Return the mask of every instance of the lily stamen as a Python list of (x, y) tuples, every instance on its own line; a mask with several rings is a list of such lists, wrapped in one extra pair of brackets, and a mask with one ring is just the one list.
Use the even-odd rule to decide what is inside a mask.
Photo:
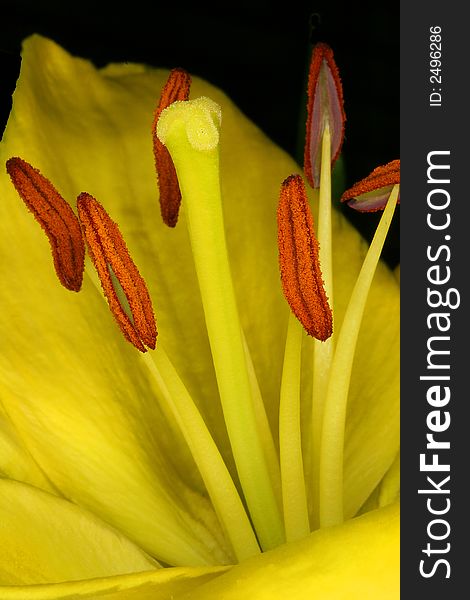
[[(145, 346), (155, 350), (157, 332), (151, 299), (144, 281), (131, 257), (117, 225), (111, 219), (102, 206), (90, 195), (83, 192), (78, 198), (77, 203), (80, 220), (90, 256), (98, 273), (101, 283), (112, 313), (125, 337), (141, 352), (146, 352)], [(123, 290), (129, 304), (132, 318), (127, 314), (121, 302), (111, 273), (114, 274)]]
[(312, 218), (302, 178), (298, 175), (292, 175), (285, 180), (282, 185), (278, 210), (278, 237), (281, 277), (284, 293), (292, 310), (304, 327), (308, 334), (323, 342), (332, 335), (332, 314), (324, 288), (318, 255), (318, 244), (314, 231)]
[(343, 465), (344, 439), (347, 401), (352, 367), (357, 340), (370, 288), (380, 256), (392, 219), (399, 195), (399, 186), (395, 185), (391, 193), (358, 277), (349, 302), (337, 340), (337, 344), (330, 372), (327, 394), (325, 400), (322, 430), (320, 470), (320, 526), (329, 526), (341, 523), (344, 519), (343, 508)]
[(340, 154), (344, 136), (344, 124), (346, 119), (343, 106), (343, 91), (338, 69), (335, 63), (332, 50), (327, 44), (319, 43), (313, 48), (309, 74), (308, 87), (307, 123), (306, 140), (304, 156), (304, 168), (307, 179), (313, 188), (319, 187), (320, 183), (321, 148), (324, 129), (328, 125), (331, 135), (331, 165), (332, 167)]
[(11, 157), (6, 164), (7, 171), (16, 190), (45, 232), (49, 240), (56, 272), (61, 284), (69, 290), (78, 292), (81, 288), (84, 268), (84, 254), (85, 250), (79, 222), (72, 209), (51, 183), (35, 168), (19, 157)]
[(162, 220), (170, 227), (174, 227), (177, 223), (181, 198), (181, 194), (173, 161), (167, 149), (159, 139), (156, 132), (158, 120), (162, 111), (175, 101), (185, 101), (189, 99), (191, 76), (184, 69), (177, 68), (172, 70), (162, 91), (158, 105), (154, 113), (152, 128), (153, 147), (156, 171), (158, 176), (159, 195)]
[[(341, 202), (347, 202), (350, 207), (360, 212), (373, 212), (383, 210), (390, 195), (393, 186), (400, 182), (400, 160), (394, 160), (385, 165), (377, 167), (366, 177), (344, 192), (341, 198)], [(398, 198), (397, 204), (400, 199)]]
[[(304, 171), (311, 186), (319, 189), (318, 220), (318, 241), (320, 246), (319, 255), (322, 268), (325, 290), (333, 307), (332, 223), (331, 180), (331, 170), (341, 151), (344, 135), (345, 114), (343, 106), (343, 92), (339, 71), (334, 60), (332, 49), (327, 44), (319, 43), (313, 47), (309, 71), (307, 115), (304, 157)], [(318, 500), (321, 427), (323, 415), (323, 405), (333, 352), (333, 336), (323, 343), (314, 340), (312, 394), (311, 443), (311, 470), (310, 477), (312, 489), (312, 526), (319, 527)]]
[(283, 369), (280, 398), (279, 432), (284, 516), (287, 540), (292, 541), (306, 536), (310, 531), (301, 441), (300, 415), (301, 363), (302, 331), (296, 318), (321, 347), (326, 342), (333, 332), (333, 316), (324, 287), (319, 258), (319, 249), (313, 225), (313, 221), (303, 181), (299, 175), (292, 175), (283, 182), (278, 209), (278, 238), (281, 279), (285, 296), (293, 312), (289, 319)]

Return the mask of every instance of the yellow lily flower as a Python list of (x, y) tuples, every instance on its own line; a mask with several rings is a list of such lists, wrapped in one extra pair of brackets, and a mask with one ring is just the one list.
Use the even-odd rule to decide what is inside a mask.
[[(2, 304), (0, 327), (3, 342), (0, 381), (0, 599), (93, 598), (119, 599), (202, 598), (398, 598), (398, 292), (397, 280), (387, 267), (379, 263), (369, 295), (351, 373), (344, 445), (343, 497), (344, 523), (317, 529), (302, 539), (285, 543), (284, 524), (273, 516), (274, 530), (258, 531), (262, 554), (239, 496), (241, 488), (219, 398), (218, 382), (188, 232), (185, 192), (178, 227), (169, 230), (161, 221), (152, 155), (151, 116), (168, 72), (133, 64), (111, 65), (98, 71), (87, 61), (74, 58), (51, 41), (34, 35), (24, 42), (21, 74), (14, 96), (13, 108), (0, 148), (0, 164), (17, 155), (39, 168), (70, 203), (85, 189), (100, 201), (120, 228), (131, 254), (149, 288), (158, 323), (157, 349), (144, 355), (125, 340), (116, 325), (88, 263), (81, 292), (73, 294), (58, 284), (45, 234), (24, 207), (6, 172), (0, 173)], [(277, 444), (270, 448), (270, 432), (278, 439), (279, 401), (289, 309), (280, 286), (276, 237), (276, 209), (280, 182), (298, 169), (293, 160), (273, 144), (217, 88), (195, 78), (190, 97), (208, 96), (221, 107), (220, 152), (221, 195), (232, 277), (246, 348), (250, 384), (263, 400), (256, 413), (261, 445), (267, 446), (273, 513), (282, 513), (276, 470)], [(334, 323), (338, 332), (368, 247), (338, 213), (333, 214)], [(304, 338), (302, 399), (311, 396), (311, 343)], [(311, 440), (309, 404), (305, 399), (302, 439), (308, 481)], [(307, 484), (309, 515), (314, 522), (314, 494)], [(251, 481), (255, 494), (268, 495), (258, 481)], [(311, 205), (315, 206), (318, 194), (311, 192)]]

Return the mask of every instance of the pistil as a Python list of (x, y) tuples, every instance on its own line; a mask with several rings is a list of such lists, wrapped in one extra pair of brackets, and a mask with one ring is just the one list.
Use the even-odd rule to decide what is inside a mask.
[(233, 453), (245, 499), (263, 550), (275, 547), (284, 542), (284, 532), (263, 449), (258, 432), (238, 310), (236, 304), (226, 245), (220, 190), (218, 144), (221, 115), (219, 106), (205, 97), (190, 102), (177, 102), (161, 113), (156, 134), (169, 150), (175, 165), (185, 207), (191, 243), (222, 406)]

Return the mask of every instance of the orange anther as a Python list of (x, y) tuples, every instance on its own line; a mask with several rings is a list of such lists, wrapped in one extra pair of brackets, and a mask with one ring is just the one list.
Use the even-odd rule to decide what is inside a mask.
[(312, 217), (303, 180), (299, 175), (291, 175), (282, 184), (278, 209), (278, 234), (279, 256), (282, 283), (285, 296), (292, 310), (309, 335), (324, 341), (332, 335), (332, 314), (324, 288), (319, 262), (318, 243), (315, 236)]
[(343, 106), (343, 91), (338, 69), (333, 57), (333, 51), (327, 44), (319, 43), (313, 47), (309, 73), (306, 135), (304, 155), (304, 172), (312, 188), (318, 188), (320, 184), (320, 173), (322, 138), (325, 124), (329, 126), (331, 138), (331, 166), (335, 163), (340, 153), (344, 137), (344, 125), (346, 118)]
[(171, 104), (176, 101), (188, 100), (189, 96), (191, 80), (190, 75), (182, 69), (178, 68), (172, 70), (162, 91), (159, 103), (154, 113), (152, 129), (154, 156), (160, 194), (160, 204), (162, 219), (168, 226), (173, 227), (176, 225), (181, 201), (181, 194), (174, 165), (170, 155), (167, 149), (159, 140), (156, 133), (157, 123), (161, 112)]
[[(89, 253), (100, 278), (102, 286), (112, 313), (125, 337), (140, 351), (147, 352), (144, 344), (154, 350), (157, 334), (154, 314), (149, 293), (145, 282), (131, 258), (129, 252), (117, 225), (109, 216), (103, 207), (90, 195), (86, 193), (81, 193), (77, 201), (78, 211)], [(128, 315), (120, 301), (112, 277), (110, 269), (117, 279), (126, 297), (133, 319)]]
[(349, 206), (361, 212), (372, 212), (384, 209), (391, 192), (393, 186), (400, 183), (400, 160), (394, 160), (387, 164), (376, 168), (365, 178), (354, 185), (342, 195), (341, 202), (348, 202)]
[(55, 269), (58, 277), (63, 286), (72, 291), (79, 291), (82, 283), (84, 267), (84, 245), (79, 222), (72, 209), (51, 183), (36, 169), (19, 157), (11, 157), (6, 164), (7, 171), (18, 193), (41, 226), (44, 230), (50, 242)]

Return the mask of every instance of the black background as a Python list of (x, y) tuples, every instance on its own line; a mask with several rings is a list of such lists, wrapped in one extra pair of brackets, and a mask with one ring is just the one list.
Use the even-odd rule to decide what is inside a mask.
[[(304, 129), (305, 85), (312, 42), (325, 41), (333, 48), (343, 81), (347, 122), (344, 152), (347, 187), (366, 176), (372, 169), (399, 156), (399, 5), (328, 2), (290, 2), (280, 9), (271, 2), (242, 0), (231, 11), (225, 4), (166, 2), (145, 2), (138, 0), (126, 3), (84, 0), (80, 2), (18, 0), (0, 3), (1, 128), (5, 124), (11, 105), (11, 96), (19, 70), (21, 39), (34, 32), (50, 37), (74, 54), (91, 59), (98, 66), (120, 61), (141, 62), (162, 67), (181, 66), (221, 87), (272, 139), (302, 163)], [(348, 207), (345, 211), (367, 238), (372, 236), (378, 218), (378, 214), (356, 215)], [(397, 217), (383, 254), (393, 267), (399, 262)]]

